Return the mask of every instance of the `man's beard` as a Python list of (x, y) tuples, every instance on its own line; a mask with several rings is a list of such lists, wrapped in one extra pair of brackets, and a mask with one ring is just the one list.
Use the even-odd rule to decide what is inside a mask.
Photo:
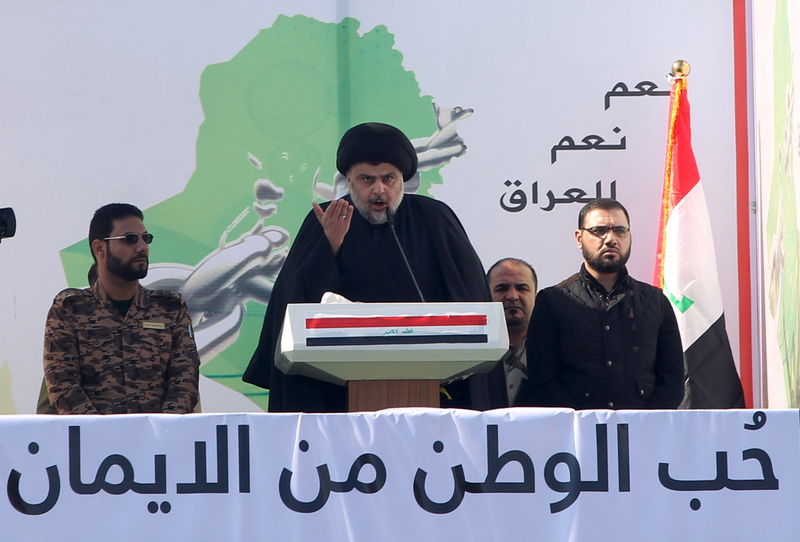
[[(351, 198), (354, 205), (363, 218), (365, 218), (369, 223), (377, 225), (386, 223), (388, 219), (386, 211), (373, 211), (370, 207), (371, 204), (380, 203), (386, 203), (390, 201), (385, 197), (374, 197), (367, 201), (361, 199), (355, 194), (351, 192)], [(402, 190), (395, 204), (389, 204), (388, 207), (393, 215), (396, 213), (403, 198)]]
[(600, 273), (616, 273), (623, 269), (629, 259), (630, 253), (630, 248), (624, 253), (620, 253), (619, 258), (612, 260), (606, 260), (602, 258), (602, 254), (598, 252), (597, 254), (593, 255), (589, 253), (585, 247), (581, 249), (583, 256), (589, 267)]
[(522, 316), (506, 316), (506, 324), (508, 329), (512, 329), (520, 327), (525, 324), (525, 319), (524, 315)]
[(524, 311), (519, 307), (515, 305), (516, 310), (511, 315), (505, 311), (509, 308), (504, 306), (504, 310), (506, 319), (506, 324), (509, 329), (519, 327), (526, 323), (526, 316)]
[(144, 258), (147, 265), (140, 269), (134, 268), (131, 261), (127, 262), (124, 262), (119, 258), (108, 252), (106, 263), (106, 265), (108, 272), (125, 281), (134, 281), (146, 277), (148, 270), (149, 263), (146, 256), (136, 256), (134, 259)]

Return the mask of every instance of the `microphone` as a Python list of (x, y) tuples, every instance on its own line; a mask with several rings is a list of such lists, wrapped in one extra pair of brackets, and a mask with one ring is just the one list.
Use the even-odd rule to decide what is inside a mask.
[(398, 237), (396, 231), (391, 210), (387, 202), (386, 212), (387, 222), (403, 260), (408, 271), (421, 302), (425, 304), (425, 300), (408, 260), (406, 254)]

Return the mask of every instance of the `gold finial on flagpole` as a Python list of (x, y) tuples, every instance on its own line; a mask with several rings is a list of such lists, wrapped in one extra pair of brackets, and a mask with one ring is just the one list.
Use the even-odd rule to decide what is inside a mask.
[(680, 59), (673, 62), (670, 75), (675, 78), (684, 78), (688, 76), (691, 70), (689, 63), (684, 60)]

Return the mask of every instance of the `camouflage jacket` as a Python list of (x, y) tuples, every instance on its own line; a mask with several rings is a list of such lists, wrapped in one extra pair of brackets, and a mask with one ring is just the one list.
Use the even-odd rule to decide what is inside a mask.
[(50, 402), (60, 414), (177, 413), (191, 413), (198, 400), (199, 359), (191, 327), (191, 320), (185, 303), (180, 295), (174, 292), (150, 290), (140, 287), (124, 319), (97, 283), (90, 289), (65, 289), (57, 295), (47, 317), (44, 342), (44, 368)]

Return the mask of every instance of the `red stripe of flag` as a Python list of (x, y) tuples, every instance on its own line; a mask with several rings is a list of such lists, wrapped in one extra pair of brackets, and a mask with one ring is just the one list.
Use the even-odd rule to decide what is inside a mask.
[(658, 243), (653, 284), (659, 288), (663, 287), (663, 272), (666, 244), (666, 225), (674, 207), (699, 183), (700, 177), (691, 143), (690, 109), (686, 89), (686, 82), (683, 77), (675, 81), (671, 90), (671, 106), (668, 132), (666, 165), (658, 234)]
[(410, 316), (388, 317), (344, 317), (322, 318), (306, 318), (306, 329), (347, 328), (384, 327), (409, 326), (454, 326), (487, 325), (487, 315), (441, 315), (439, 316)]
[(690, 108), (684, 79), (681, 83), (682, 90), (678, 98), (679, 103), (674, 131), (674, 139), (673, 156), (674, 162), (672, 170), (673, 180), (674, 199), (669, 207), (674, 207), (701, 180), (692, 148), (691, 140)]

